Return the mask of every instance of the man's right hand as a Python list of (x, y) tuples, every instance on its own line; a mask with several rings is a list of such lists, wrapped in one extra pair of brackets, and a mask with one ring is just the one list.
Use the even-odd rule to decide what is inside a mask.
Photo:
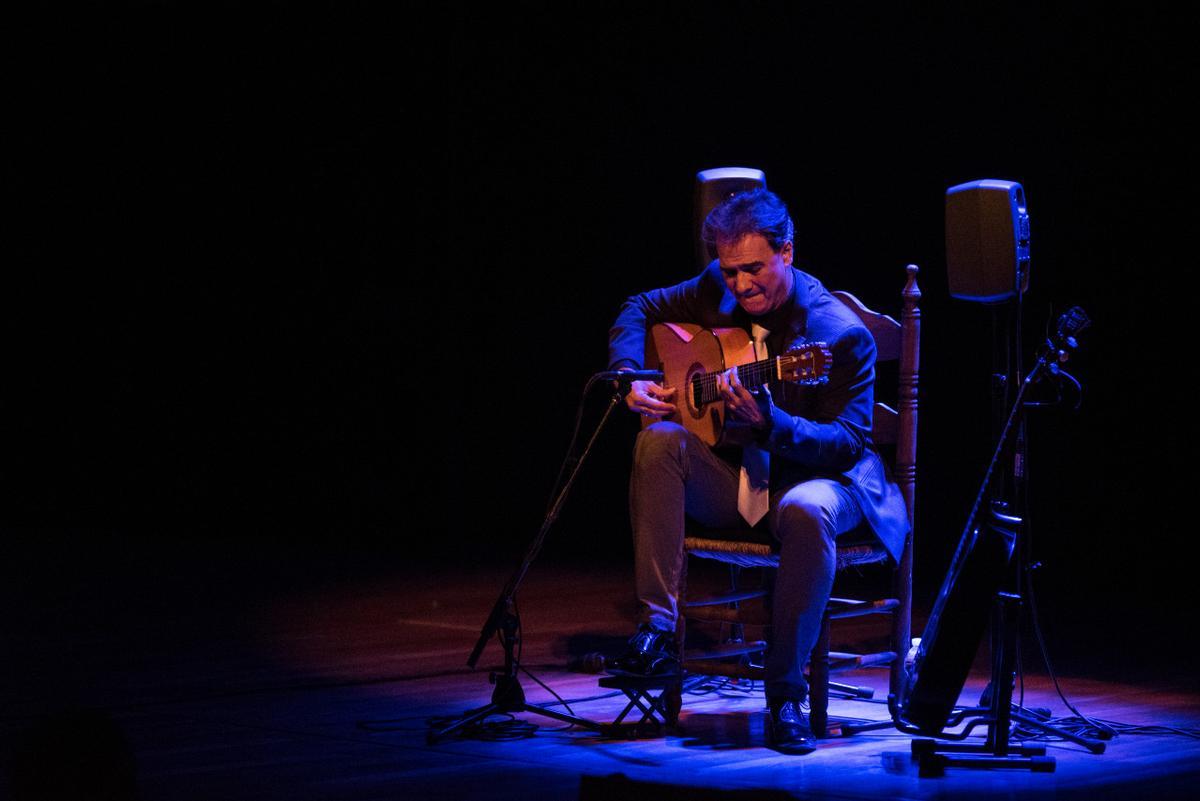
[(630, 390), (626, 396), (625, 401), (628, 409), (645, 417), (660, 419), (673, 414), (676, 410), (675, 404), (669, 402), (676, 392), (676, 388), (665, 388), (655, 382), (647, 381), (635, 381), (630, 383)]

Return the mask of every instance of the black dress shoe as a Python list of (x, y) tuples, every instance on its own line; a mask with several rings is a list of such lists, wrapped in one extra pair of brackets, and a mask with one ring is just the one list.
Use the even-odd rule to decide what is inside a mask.
[(625, 652), (607, 663), (606, 669), (611, 673), (636, 676), (665, 676), (678, 674), (680, 668), (676, 644), (672, 633), (655, 630), (644, 623), (630, 640)]
[(799, 703), (792, 699), (769, 699), (770, 712), (767, 729), (767, 742), (769, 747), (783, 754), (800, 755), (811, 753), (816, 749), (815, 740), (806, 715), (801, 709)]

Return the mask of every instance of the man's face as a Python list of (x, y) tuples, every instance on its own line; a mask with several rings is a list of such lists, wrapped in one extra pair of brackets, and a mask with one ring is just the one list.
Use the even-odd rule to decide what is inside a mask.
[(788, 299), (791, 291), (791, 266), (793, 258), (792, 242), (785, 243), (778, 252), (773, 251), (765, 237), (759, 234), (747, 234), (735, 243), (717, 245), (719, 265), (727, 286), (741, 307), (752, 316), (761, 316), (777, 309)]

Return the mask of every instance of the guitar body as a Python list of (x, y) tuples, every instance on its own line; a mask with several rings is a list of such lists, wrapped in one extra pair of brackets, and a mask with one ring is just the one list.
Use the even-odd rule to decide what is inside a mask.
[[(827, 382), (832, 355), (824, 342), (813, 342), (794, 345), (778, 357), (755, 360), (753, 342), (742, 328), (721, 328), (707, 329), (695, 324), (661, 323), (651, 327), (647, 337), (644, 365), (664, 372), (663, 386), (678, 389), (674, 402), (677, 411), (666, 419), (679, 424), (710, 446), (719, 444), (725, 417), (725, 405), (719, 393), (718, 376), (729, 369), (737, 367), (739, 381), (751, 390), (775, 380), (814, 385)], [(643, 427), (655, 421), (643, 417)]]
[[(706, 329), (694, 324), (668, 323), (653, 325), (647, 337), (646, 365), (660, 367), (664, 374), (663, 386), (679, 388), (675, 402), (678, 411), (666, 419), (679, 424), (710, 446), (716, 445), (723, 429), (725, 410), (724, 401), (698, 402), (693, 393), (687, 391), (694, 378), (705, 373), (721, 372), (732, 367), (755, 362), (752, 343), (746, 331), (739, 328)], [(653, 421), (644, 419), (643, 427)]]
[(899, 718), (925, 735), (936, 737), (943, 731), (962, 691), (988, 622), (993, 600), (1001, 589), (1008, 574), (1016, 539), (1016, 520), (992, 512), (989, 520), (974, 529), (960, 544), (951, 568), (940, 591), (920, 642), (915, 661), (899, 699)]

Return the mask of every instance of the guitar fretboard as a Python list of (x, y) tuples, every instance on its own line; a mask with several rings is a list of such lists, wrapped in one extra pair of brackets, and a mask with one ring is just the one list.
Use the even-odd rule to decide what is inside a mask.
[[(739, 381), (749, 389), (755, 389), (764, 385), (778, 374), (777, 366), (778, 356), (738, 366), (737, 373)], [(716, 379), (724, 371), (704, 373), (693, 377), (691, 389), (696, 406), (700, 407), (721, 399)]]

